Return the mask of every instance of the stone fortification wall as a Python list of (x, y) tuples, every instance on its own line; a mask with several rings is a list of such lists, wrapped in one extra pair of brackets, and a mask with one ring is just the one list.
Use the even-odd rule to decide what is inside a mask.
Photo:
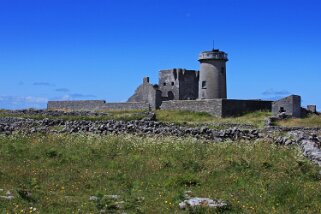
[(271, 111), (272, 103), (271, 101), (251, 100), (240, 100), (218, 99), (209, 99), (207, 100), (182, 100), (164, 101), (160, 107), (160, 109), (169, 110), (186, 110), (196, 112), (206, 112), (214, 116), (221, 117), (237, 116), (245, 113), (250, 112), (262, 110)]
[[(160, 109), (165, 110), (184, 110), (196, 112), (206, 112), (214, 116), (221, 117), (237, 116), (244, 113), (256, 111), (261, 110), (265, 110), (270, 111), (272, 106), (272, 101), (250, 100), (239, 100), (217, 99), (210, 99), (208, 100), (177, 100), (163, 101), (161, 105), (160, 104)], [(82, 111), (112, 110), (148, 110), (155, 109), (149, 103), (145, 102), (141, 102), (107, 103), (101, 100), (90, 100), (86, 101), (48, 101), (48, 110)]]
[(241, 115), (245, 113), (257, 111), (261, 110), (262, 111), (271, 111), (272, 105), (272, 101), (254, 100), (241, 100), (227, 99), (223, 99), (222, 102), (222, 107), (223, 105), (222, 111), (222, 115), (223, 117), (236, 116)]
[(210, 114), (218, 117), (222, 117), (222, 99), (214, 99), (210, 100), (179, 100), (163, 101), (161, 107), (160, 105), (160, 109), (165, 110), (184, 110), (196, 112), (206, 112)]
[(159, 73), (159, 89), (162, 93), (161, 95), (165, 101), (168, 100), (197, 100), (198, 96), (199, 72), (194, 70), (189, 70), (178, 68), (167, 70), (161, 70)]
[(55, 110), (76, 111), (88, 111), (109, 110), (149, 110), (151, 106), (147, 103), (143, 102), (138, 102), (116, 103), (106, 103), (106, 101), (102, 100), (85, 100), (83, 101), (49, 101), (48, 104), (47, 109), (50, 110)]
[(301, 117), (301, 97), (297, 95), (292, 95), (274, 102), (273, 101), (272, 110), (273, 115), (277, 115), (282, 112), (289, 116), (298, 117), (298, 118)]
[(63, 110), (82, 111), (89, 111), (98, 110), (102, 108), (106, 103), (106, 101), (102, 100), (83, 100), (79, 101), (49, 101), (47, 107), (48, 110)]
[(146, 111), (150, 110), (150, 105), (148, 103), (140, 102), (127, 102), (125, 103), (106, 103), (103, 107), (102, 105), (102, 110), (148, 110)]

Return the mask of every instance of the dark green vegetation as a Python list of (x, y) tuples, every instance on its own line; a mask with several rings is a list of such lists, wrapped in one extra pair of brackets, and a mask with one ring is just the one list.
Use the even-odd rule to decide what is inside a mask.
[(103, 207), (107, 207), (107, 214), (115, 211), (115, 201), (106, 197), (96, 202), (89, 202), (89, 196), (120, 195), (119, 201), (124, 201), (122, 212), (131, 213), (188, 213), (178, 209), (178, 204), (182, 199), (183, 192), (191, 189), (195, 196), (221, 199), (229, 202), (231, 206), (227, 213), (319, 213), (321, 209), (321, 185), (317, 167), (301, 156), (297, 147), (284, 147), (264, 142), (253, 142), (248, 144), (230, 143), (204, 144), (193, 139), (163, 138), (141, 138), (127, 135), (123, 136), (78, 135), (66, 135), (0, 136), (0, 189), (11, 190), (16, 197), (13, 201), (0, 200), (0, 212), (7, 213), (30, 212), (30, 207), (36, 208), (36, 212), (45, 213), (98, 213)]
[(277, 125), (281, 126), (294, 127), (306, 127), (317, 128), (321, 128), (321, 116), (319, 115), (309, 115), (308, 117), (304, 118), (295, 118), (284, 120), (278, 122)]

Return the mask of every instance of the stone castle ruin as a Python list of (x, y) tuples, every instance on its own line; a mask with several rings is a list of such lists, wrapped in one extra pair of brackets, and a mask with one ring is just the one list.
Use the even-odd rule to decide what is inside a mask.
[[(185, 110), (197, 112), (206, 112), (212, 115), (219, 117), (237, 116), (246, 113), (260, 110), (265, 111), (272, 111), (275, 115), (281, 113), (295, 117), (301, 117), (302, 110), (301, 105), (301, 97), (297, 95), (290, 96), (275, 102), (263, 100), (247, 100), (227, 99), (226, 69), (226, 63), (228, 60), (228, 56), (225, 52), (216, 49), (200, 53), (198, 60), (200, 63), (200, 71), (177, 68), (168, 70), (161, 70), (159, 73), (159, 80), (158, 84), (150, 84), (149, 77), (145, 77), (142, 84), (138, 87), (133, 95), (129, 98), (127, 102), (119, 103), (108, 103), (102, 100), (64, 101), (48, 101), (48, 110), (90, 111), (103, 110), (154, 110), (158, 109), (169, 110)], [(307, 109), (316, 111), (316, 107), (312, 105)]]

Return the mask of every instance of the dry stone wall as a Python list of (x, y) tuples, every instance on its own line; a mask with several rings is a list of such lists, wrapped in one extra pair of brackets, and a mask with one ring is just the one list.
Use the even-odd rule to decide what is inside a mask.
[(104, 101), (87, 100), (85, 101), (50, 101), (49, 100), (47, 109), (50, 110), (56, 110), (77, 111), (90, 111), (109, 110), (145, 110), (149, 111), (150, 107), (149, 103), (143, 102), (111, 103), (107, 103)]
[(212, 100), (179, 100), (163, 101), (161, 107), (160, 105), (160, 109), (165, 110), (184, 110), (196, 112), (205, 112), (218, 117), (222, 117), (222, 99), (214, 99)]
[(223, 99), (222, 102), (222, 117), (236, 116), (241, 115), (245, 113), (257, 111), (271, 111), (272, 106), (272, 102), (270, 101), (256, 100), (241, 100), (227, 99)]

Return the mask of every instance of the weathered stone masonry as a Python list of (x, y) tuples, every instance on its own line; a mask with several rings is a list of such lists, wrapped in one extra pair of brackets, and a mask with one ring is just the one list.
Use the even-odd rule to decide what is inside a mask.
[(92, 101), (87, 100), (83, 101), (49, 101), (47, 107), (48, 110), (56, 110), (77, 111), (90, 111), (109, 110), (150, 110), (150, 104), (145, 102), (141, 102), (119, 103), (106, 103), (106, 101)]
[(259, 110), (264, 110), (268, 111), (271, 109), (272, 103), (271, 101), (249, 100), (239, 100), (217, 99), (210, 99), (208, 100), (190, 100), (192, 101), (180, 100), (166, 101), (161, 104), (160, 109), (169, 110), (185, 110), (197, 112), (206, 112), (212, 115), (219, 117), (224, 117), (235, 116), (243, 114), (247, 112), (251, 112)]

